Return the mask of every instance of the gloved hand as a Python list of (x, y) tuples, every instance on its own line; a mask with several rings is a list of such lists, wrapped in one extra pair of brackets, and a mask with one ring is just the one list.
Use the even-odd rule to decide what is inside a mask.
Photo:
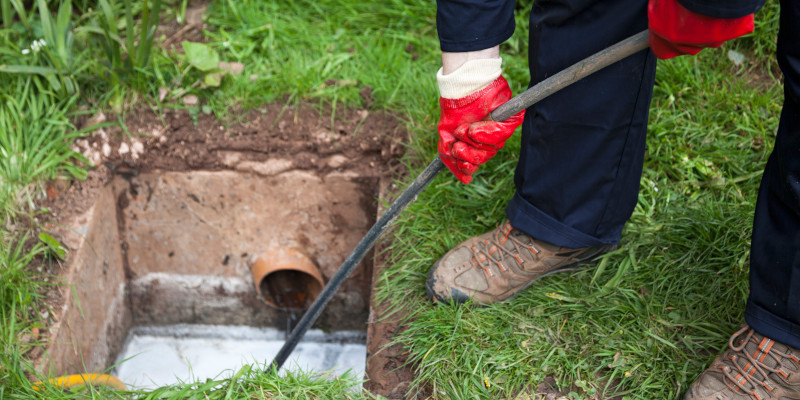
[(478, 167), (493, 157), (522, 122), (525, 110), (502, 122), (482, 121), (492, 110), (511, 99), (512, 93), (507, 82), (500, 74), (498, 61), (496, 74), (487, 86), (475, 92), (456, 98), (446, 98), (447, 92), (454, 93), (446, 87), (440, 71), (439, 78), (440, 90), (442, 94), (440, 101), (441, 114), (438, 129), (440, 137), (438, 145), (438, 150), (441, 160), (462, 183), (469, 184)]
[(649, 28), (649, 44), (651, 49), (659, 59), (666, 59), (687, 54), (693, 55), (708, 47), (719, 47), (724, 42), (752, 32), (754, 28), (754, 18), (752, 14), (739, 18), (731, 19), (715, 18), (695, 13), (685, 8), (676, 0), (649, 0), (648, 8)]

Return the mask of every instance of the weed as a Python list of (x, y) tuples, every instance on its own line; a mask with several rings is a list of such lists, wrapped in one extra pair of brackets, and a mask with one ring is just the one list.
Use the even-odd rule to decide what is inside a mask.
[[(28, 63), (17, 65), (0, 65), (0, 72), (38, 75), (46, 79), (52, 90), (60, 94), (69, 95), (77, 93), (79, 88), (77, 78), (90, 64), (77, 61), (80, 57), (74, 45), (74, 39), (72, 23), (72, 7), (70, 1), (65, 1), (60, 4), (55, 19), (51, 14), (46, 2), (42, 0), (36, 2), (39, 19), (29, 22), (22, 4), (14, 0), (8, 0), (15, 8), (19, 17), (26, 29), (31, 33), (41, 32), (41, 38), (35, 38), (30, 42), (29, 47), (21, 50), (19, 54), (29, 57), (21, 57), (16, 60)], [(3, 12), (3, 19), (12, 17), (8, 4), (4, 1)]]

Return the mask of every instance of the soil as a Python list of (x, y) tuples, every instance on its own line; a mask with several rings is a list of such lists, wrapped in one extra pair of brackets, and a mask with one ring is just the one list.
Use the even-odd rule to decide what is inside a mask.
[[(387, 345), (403, 329), (402, 322), (406, 315), (402, 310), (393, 314), (388, 318), (380, 318), (381, 315), (387, 315), (388, 305), (377, 301), (373, 291), (370, 306), (371, 329), (367, 341), (367, 365), (366, 376), (367, 380), (364, 384), (364, 388), (372, 393), (379, 394), (391, 400), (400, 399), (422, 399), (431, 397), (426, 387), (418, 393), (411, 392), (411, 384), (414, 378), (411, 366), (408, 365), (407, 355), (399, 344)], [(386, 266), (386, 260), (388, 255), (385, 250), (386, 242), (377, 244), (376, 252), (377, 256), (375, 260), (373, 276), (373, 288), (377, 283), (379, 278)]]
[[(92, 205), (98, 191), (115, 176), (130, 178), (150, 171), (231, 170), (248, 171), (263, 175), (272, 175), (287, 170), (305, 170), (323, 173), (346, 170), (360, 176), (387, 177), (403, 172), (398, 160), (404, 151), (405, 130), (396, 117), (388, 113), (363, 110), (337, 110), (333, 123), (329, 111), (319, 111), (304, 103), (296, 107), (271, 104), (237, 116), (238, 121), (221, 121), (213, 115), (192, 115), (188, 110), (165, 110), (160, 116), (145, 108), (130, 112), (125, 122), (128, 134), (120, 127), (100, 129), (87, 138), (76, 141), (75, 148), (95, 164), (84, 181), (57, 181), (46, 184), (47, 199), (42, 205), (51, 211), (48, 218), (58, 221), (84, 212)], [(100, 114), (76, 124), (81, 127), (113, 119)]]

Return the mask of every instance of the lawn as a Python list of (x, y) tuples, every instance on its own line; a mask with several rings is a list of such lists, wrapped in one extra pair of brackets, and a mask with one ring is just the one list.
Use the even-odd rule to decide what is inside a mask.
[[(459, 241), (494, 228), (504, 217), (504, 206), (513, 193), (512, 175), (519, 148), (518, 135), (464, 187), (448, 173), (441, 174), (397, 220), (388, 240), (387, 267), (377, 288), (381, 300), (409, 315), (396, 341), (404, 346), (416, 375), (412, 387), (438, 398), (531, 398), (533, 390), (549, 376), (570, 399), (606, 398), (616, 394), (633, 399), (677, 399), (727, 342), (742, 321), (746, 297), (750, 230), (760, 173), (771, 150), (782, 100), (781, 80), (774, 57), (778, 4), (771, 0), (756, 16), (756, 33), (698, 55), (659, 62), (649, 124), (647, 154), (638, 205), (624, 232), (620, 249), (604, 257), (596, 267), (545, 278), (512, 301), (487, 307), (434, 305), (425, 297), (424, 282), (428, 267)], [(39, 206), (47, 181), (84, 178), (90, 162), (71, 149), (71, 141), (88, 133), (76, 128), (74, 121), (102, 110), (112, 117), (106, 124), (118, 123), (133, 107), (186, 108), (195, 113), (212, 113), (224, 121), (235, 121), (251, 108), (268, 103), (310, 104), (321, 109), (356, 108), (393, 111), (405, 122), (410, 137), (405, 162), (410, 172), (396, 179), (403, 188), (435, 156), (437, 93), (434, 75), (439, 66), (434, 3), (422, 1), (210, 1), (204, 14), (203, 56), (194, 57), (181, 46), (169, 46), (155, 28), (160, 23), (186, 24), (187, 1), (39, 1), (0, 0), (0, 216), (0, 398), (319, 398), (368, 396), (346, 390), (358, 377), (329, 380), (305, 373), (280, 378), (246, 366), (230, 379), (162, 388), (149, 392), (114, 392), (101, 388), (64, 392), (50, 386), (40, 393), (32, 390), (32, 381), (40, 380), (26, 359), (31, 332), (47, 322), (40, 312), (42, 294), (51, 283), (48, 264), (60, 262), (60, 246), (47, 238), (33, 216), (48, 212)], [(505, 72), (516, 95), (527, 87), (527, 17), (531, 2), (520, 1), (517, 7), (517, 32), (502, 47)], [(219, 75), (201, 61), (210, 57), (243, 64), (245, 73)], [(187, 105), (181, 100), (190, 94), (199, 97), (198, 105)], [(369, 100), (358, 93), (364, 84), (373, 88)], [(331, 79), (360, 85), (329, 85)]]

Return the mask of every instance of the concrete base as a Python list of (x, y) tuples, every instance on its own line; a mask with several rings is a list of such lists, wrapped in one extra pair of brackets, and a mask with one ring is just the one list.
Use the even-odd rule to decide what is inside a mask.
[[(208, 379), (222, 379), (232, 376), (244, 365), (251, 365), (258, 370), (264, 370), (283, 345), (285, 332), (274, 328), (257, 328), (237, 326), (202, 325), (178, 325), (180, 326), (138, 327), (133, 329), (117, 361), (120, 365), (113, 371), (114, 375), (133, 388), (146, 389), (182, 382), (204, 381)], [(338, 376), (349, 370), (356, 378), (364, 375), (366, 354), (365, 333), (356, 331), (343, 331), (332, 333), (325, 333), (319, 330), (310, 330), (298, 345), (282, 370), (330, 372)]]

